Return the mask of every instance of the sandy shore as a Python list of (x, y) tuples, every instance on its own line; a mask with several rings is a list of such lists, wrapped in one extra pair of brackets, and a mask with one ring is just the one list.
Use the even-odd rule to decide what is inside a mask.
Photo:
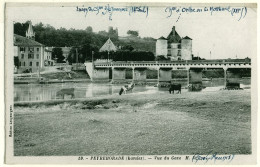
[(251, 107), (250, 90), (236, 90), (232, 91), (222, 90), (224, 91), (200, 92), (184, 92), (180, 94), (171, 95), (165, 92), (145, 94), (139, 93), (123, 95), (123, 96), (116, 95), (74, 100), (27, 103), (15, 103), (14, 151), (15, 155), (123, 155), (141, 155), (164, 154), (206, 154), (216, 152), (220, 154), (251, 154)]

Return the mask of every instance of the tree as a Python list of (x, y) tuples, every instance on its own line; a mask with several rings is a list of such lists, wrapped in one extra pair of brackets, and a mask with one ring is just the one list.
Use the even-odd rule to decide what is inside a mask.
[(163, 55), (158, 55), (155, 60), (158, 61), (166, 61), (171, 59), (169, 58), (167, 58)]
[(103, 36), (108, 36), (108, 33), (105, 31), (100, 31), (97, 33)]
[(129, 44), (124, 46), (123, 45), (122, 50), (126, 50), (133, 51), (135, 49)]
[(19, 60), (18, 56), (15, 56), (14, 59), (14, 66), (19, 67)]
[(197, 57), (192, 55), (192, 60), (205, 60), (205, 58), (202, 58), (198, 56)]
[(139, 32), (138, 31), (128, 30), (127, 33), (129, 35), (135, 36), (135, 37), (139, 36)]
[(53, 47), (52, 54), (52, 59), (55, 59), (53, 60), (57, 59), (57, 63), (64, 63), (65, 61), (64, 62), (65, 57), (63, 56), (63, 52), (61, 48), (56, 48), (58, 47), (54, 48)]
[(16, 22), (14, 25), (14, 34), (20, 35), (25, 37), (27, 29), (28, 29), (29, 25), (29, 21), (24, 22), (26, 23), (22, 23)]
[(87, 32), (89, 33), (93, 33), (93, 30), (91, 26), (88, 26), (86, 29)]
[[(46, 25), (42, 23), (39, 23), (33, 26), (33, 30), (35, 31), (35, 41), (43, 44), (46, 46), (51, 46), (59, 48), (60, 47), (65, 47), (65, 46), (69, 47), (78, 46), (78, 53), (83, 55), (81, 56), (79, 61), (84, 61), (84, 59), (89, 60), (91, 56), (91, 52), (94, 50), (96, 53), (104, 44), (109, 37), (116, 46), (125, 46), (125, 51), (146, 51), (155, 52), (155, 44), (156, 40), (151, 40), (147, 37), (144, 39), (139, 38), (123, 39), (118, 38), (118, 28), (109, 27), (108, 32), (104, 31), (101, 31), (97, 33), (93, 32), (92, 27), (88, 27), (84, 30), (79, 30), (71, 28), (72, 29), (61, 28), (57, 29), (50, 25)], [(16, 22), (14, 25), (14, 33), (20, 35), (25, 36), (26, 32), (28, 28), (28, 22), (22, 23)], [(137, 31), (128, 30), (130, 34), (138, 35)], [(98, 56), (100, 54), (95, 53), (95, 56)], [(121, 53), (127, 55), (129, 53)]]

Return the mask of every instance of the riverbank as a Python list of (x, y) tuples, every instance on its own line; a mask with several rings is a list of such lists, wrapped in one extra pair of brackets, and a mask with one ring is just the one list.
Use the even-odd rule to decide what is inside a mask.
[(18, 75), (14, 75), (14, 84), (30, 84), (41, 83), (45, 84), (58, 83), (77, 82), (86, 82), (91, 81), (91, 80), (86, 72), (87, 71), (70, 71), (69, 73), (65, 71), (61, 70), (59, 71), (42, 73), (40, 76), (41, 77), (40, 79), (37, 73), (35, 73), (31, 75), (26, 75), (22, 76)]
[(108, 95), (100, 97), (95, 97), (76, 100), (58, 100), (45, 102), (15, 103), (14, 111), (15, 115), (14, 119), (15, 123), (14, 130), (14, 153), (16, 156), (71, 155), (133, 155), (174, 154), (205, 154), (216, 152), (219, 154), (251, 154), (251, 109), (250, 90), (241, 90), (233, 91), (221, 90), (223, 91), (205, 92), (184, 92), (180, 94), (171, 95), (166, 92), (160, 92), (147, 94), (139, 93), (130, 93), (122, 96), (114, 95)]

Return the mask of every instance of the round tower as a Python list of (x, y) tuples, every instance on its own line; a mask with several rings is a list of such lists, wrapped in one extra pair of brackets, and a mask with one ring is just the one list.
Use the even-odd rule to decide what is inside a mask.
[(156, 45), (156, 56), (162, 55), (166, 57), (167, 55), (167, 39), (162, 36), (162, 38), (161, 36), (158, 40), (157, 38)]
[(192, 39), (187, 36), (181, 39), (181, 59), (184, 60), (192, 60)]

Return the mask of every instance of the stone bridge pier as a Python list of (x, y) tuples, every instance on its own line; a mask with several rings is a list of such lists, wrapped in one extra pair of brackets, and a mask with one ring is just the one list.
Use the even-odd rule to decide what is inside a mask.
[[(132, 67), (132, 80), (135, 81), (146, 81), (146, 68), (138, 68)], [(121, 67), (115, 67), (117, 68), (112, 68), (112, 79), (113, 81), (118, 80), (125, 80), (126, 78), (126, 69), (128, 68), (123, 67), (119, 68)]]
[[(225, 67), (224, 69), (223, 67), (224, 73), (224, 87), (227, 87), (227, 84), (228, 82), (233, 83), (240, 83), (239, 79), (240, 80), (243, 76), (243, 73), (245, 73), (241, 70), (250, 70), (251, 72), (251, 69), (245, 68), (229, 68)], [(251, 78), (251, 75), (250, 76)]]
[(133, 68), (133, 80), (136, 81), (146, 81), (146, 68)]
[(112, 80), (125, 80), (126, 78), (126, 68), (112, 68)]
[(189, 91), (198, 91), (202, 90), (202, 70), (204, 69), (200, 68), (191, 68), (187, 70), (188, 76), (188, 82), (189, 88), (188, 86)]
[(92, 78), (93, 76), (93, 81), (109, 81), (109, 68), (94, 68), (93, 70), (93, 74)]

